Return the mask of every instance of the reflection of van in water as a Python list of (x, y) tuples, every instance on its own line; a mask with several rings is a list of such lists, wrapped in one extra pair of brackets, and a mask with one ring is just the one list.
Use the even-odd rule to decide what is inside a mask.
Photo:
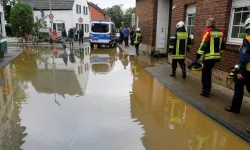
[(114, 67), (114, 61), (115, 61), (113, 57), (111, 57), (107, 54), (92, 54), (91, 57), (90, 61), (92, 70), (92, 72), (100, 74), (106, 74), (112, 71)]
[(91, 24), (90, 38), (91, 46), (93, 47), (94, 44), (101, 45), (109, 45), (109, 47), (115, 47), (116, 45), (116, 32), (115, 23), (114, 25), (113, 21), (105, 20), (101, 20), (99, 21), (92, 21)]

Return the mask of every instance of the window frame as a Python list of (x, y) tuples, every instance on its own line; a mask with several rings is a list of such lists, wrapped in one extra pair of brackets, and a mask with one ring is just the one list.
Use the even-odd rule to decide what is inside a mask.
[[(193, 25), (190, 24), (189, 26), (189, 18), (190, 16), (194, 18), (194, 21), (196, 17), (196, 14), (187, 14), (186, 17), (186, 30), (188, 33), (188, 27), (194, 27), (195, 29), (195, 21), (194, 23)], [(194, 34), (193, 32), (192, 34), (190, 33), (189, 32), (190, 36), (193, 36)]]
[[(189, 4), (191, 5), (187, 5), (186, 10), (186, 19), (185, 26), (187, 33), (188, 31), (189, 22), (188, 19), (189, 21), (189, 16), (192, 15), (194, 16), (194, 25), (193, 26), (195, 31), (195, 23), (196, 17), (197, 5), (195, 4)], [(190, 34), (192, 33), (189, 33), (192, 40), (194, 39), (194, 34), (196, 33)]]
[[(231, 11), (229, 24), (228, 33), (227, 39), (227, 43), (232, 43), (237, 45), (241, 45), (243, 40), (244, 39), (238, 38), (232, 38), (232, 33), (234, 20), (235, 14), (235, 9), (240, 8), (246, 7), (250, 7), (250, 5), (248, 6), (244, 5), (244, 6), (242, 5), (238, 5), (240, 6), (232, 6)], [(239, 25), (239, 27), (241, 26), (243, 25)]]

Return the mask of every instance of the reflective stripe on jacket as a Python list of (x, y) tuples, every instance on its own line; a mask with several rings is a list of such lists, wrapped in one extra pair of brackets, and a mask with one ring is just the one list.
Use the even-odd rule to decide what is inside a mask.
[(199, 50), (198, 49), (198, 54), (202, 55), (204, 56), (204, 60), (220, 60), (223, 53), (225, 49), (225, 41), (224, 37), (223, 32), (220, 32), (217, 28), (216, 30), (215, 26), (211, 26), (205, 30), (204, 31), (202, 35), (202, 38)]
[(169, 50), (169, 54), (170, 52), (171, 54), (172, 59), (185, 59), (187, 52), (191, 47), (191, 40), (188, 33), (186, 32), (176, 32), (175, 35), (170, 38)]
[(141, 43), (142, 35), (141, 33), (137, 32), (135, 34), (135, 39), (134, 44), (138, 44)]

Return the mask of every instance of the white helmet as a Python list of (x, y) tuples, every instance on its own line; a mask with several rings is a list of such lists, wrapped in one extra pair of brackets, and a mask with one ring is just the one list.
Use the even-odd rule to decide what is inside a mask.
[(179, 28), (184, 26), (186, 24), (182, 21), (181, 21), (176, 24), (176, 28)]
[(245, 22), (244, 27), (245, 25), (245, 29), (250, 29), (250, 18), (248, 18)]
[(140, 31), (140, 28), (137, 28), (136, 31)]

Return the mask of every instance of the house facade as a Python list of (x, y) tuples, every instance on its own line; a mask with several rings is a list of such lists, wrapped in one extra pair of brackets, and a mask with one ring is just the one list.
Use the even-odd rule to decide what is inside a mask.
[(98, 20), (111, 20), (111, 16), (106, 12), (95, 4), (91, 2), (88, 2), (88, 6), (90, 11), (90, 15), (91, 21)]
[(186, 24), (186, 28), (193, 39), (193, 45), (187, 60), (194, 60), (201, 41), (202, 31), (206, 28), (205, 24), (207, 19), (210, 17), (214, 17), (216, 21), (216, 26), (223, 31), (227, 41), (226, 50), (221, 61), (215, 67), (213, 74), (214, 79), (217, 83), (228, 86), (226, 79), (228, 73), (235, 64), (237, 64), (239, 53), (239, 48), (243, 40), (239, 37), (240, 33), (244, 32), (244, 23), (247, 18), (250, 17), (250, 1), (248, 0), (175, 0), (136, 0), (136, 18), (144, 38), (143, 43), (141, 48), (146, 52), (150, 54), (152, 52), (159, 51), (165, 53), (167, 52), (168, 38), (169, 40), (170, 35), (174, 33), (176, 23), (183, 20)]
[[(84, 36), (86, 37), (90, 36), (89, 35), (90, 13), (88, 8), (87, 1), (85, 0), (52, 0), (51, 3), (51, 12), (54, 16), (52, 25), (49, 18), (50, 11), (50, 7), (49, 2), (45, 3), (41, 0), (22, 0), (25, 2), (29, 4), (33, 7), (34, 17), (34, 18), (39, 17), (37, 18), (41, 18), (41, 11), (43, 11), (45, 16), (45, 20), (48, 28), (52, 28), (54, 31), (54, 29), (60, 34), (62, 31), (63, 27), (65, 27), (67, 31), (71, 28), (75, 27), (75, 28), (79, 29), (82, 28), (84, 32)], [(78, 21), (82, 20), (82, 22)]]
[(5, 37), (6, 35), (5, 26), (5, 22), (4, 13), (3, 6), (1, 3), (0, 8), (0, 30), (1, 34)]

